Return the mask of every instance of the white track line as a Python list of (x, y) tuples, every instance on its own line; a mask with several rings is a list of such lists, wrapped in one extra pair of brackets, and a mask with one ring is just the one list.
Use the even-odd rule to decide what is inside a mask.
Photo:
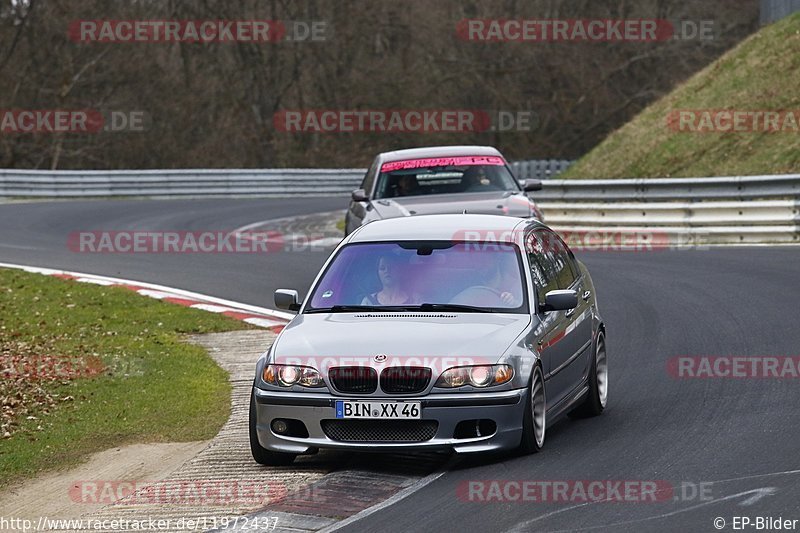
[[(238, 238), (247, 240), (262, 239), (263, 235), (255, 235), (247, 233), (256, 228), (267, 225), (272, 226), (279, 226), (288, 222), (293, 222), (297, 220), (301, 220), (311, 215), (295, 215), (280, 218), (259, 221), (248, 224), (235, 229), (229, 232), (228, 235), (232, 235)], [(342, 240), (339, 237), (335, 242), (332, 241), (333, 238), (323, 238), (318, 241), (325, 241), (317, 244), (327, 245), (332, 242), (334, 243), (330, 245), (335, 245)], [(290, 239), (282, 235), (280, 238), (266, 239), (267, 242), (282, 242)], [(319, 216), (332, 216), (340, 211), (327, 211), (329, 212), (318, 213)], [(288, 237), (294, 237), (301, 234), (293, 234)]]
[(72, 276), (82, 281), (106, 285), (118, 284), (135, 286), (154, 291), (148, 294), (149, 291), (140, 291), (146, 295), (152, 295), (157, 298), (180, 296), (188, 299), (197, 300), (201, 303), (208, 304), (215, 304), (229, 308), (233, 311), (244, 311), (268, 317), (273, 317), (282, 321), (290, 321), (295, 315), (289, 313), (228, 300), (190, 291), (146, 282), (70, 271), (25, 265), (6, 263), (0, 263), (0, 268), (9, 268), (47, 275), (56, 275), (60, 274)]
[(385, 500), (354, 515), (338, 522), (318, 531), (317, 533), (330, 533), (349, 525), (384, 509), (402, 500), (425, 487), (438, 479), (448, 472), (453, 464), (459, 459), (456, 455), (448, 461), (437, 471), (421, 479)]

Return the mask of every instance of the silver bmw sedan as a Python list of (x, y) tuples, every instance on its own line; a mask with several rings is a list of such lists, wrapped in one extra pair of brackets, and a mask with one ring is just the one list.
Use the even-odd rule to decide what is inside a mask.
[(281, 289), (275, 293), (275, 306), (298, 313), (258, 361), (250, 404), (249, 430), (252, 455), (259, 464), (288, 464), (298, 455), (326, 448), (379, 451), (421, 449), (447, 449), (462, 453), (517, 449), (524, 453), (538, 452), (544, 444), (546, 428), (563, 416), (598, 416), (606, 407), (608, 377), (605, 332), (590, 274), (556, 233), (536, 220), (499, 216), (462, 214), (398, 218), (369, 223), (346, 237), (331, 255), (313, 283), (307, 298), (301, 302), (297, 290)]

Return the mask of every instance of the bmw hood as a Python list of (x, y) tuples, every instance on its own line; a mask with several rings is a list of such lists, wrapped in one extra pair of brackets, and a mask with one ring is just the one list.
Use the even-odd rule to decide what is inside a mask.
[(486, 214), (505, 215), (526, 218), (533, 214), (532, 202), (525, 196), (521, 194), (511, 194), (501, 191), (487, 193), (463, 193), (448, 195), (415, 196), (376, 200), (371, 203), (380, 218), (393, 218), (405, 216), (436, 214), (459, 214), (465, 212), (472, 214)]
[(421, 364), (425, 358), (448, 358), (457, 360), (462, 364), (495, 364), (531, 323), (531, 316), (524, 314), (445, 313), (405, 314), (386, 312), (366, 312), (362, 313), (332, 313), (304, 314), (297, 317), (283, 330), (272, 350), (272, 362), (319, 366), (322, 359), (337, 358), (336, 364), (327, 363), (321, 366), (336, 366), (374, 361), (377, 355), (386, 357), (382, 362), (391, 364), (393, 358), (403, 358), (397, 364), (410, 363), (410, 358), (418, 358)]

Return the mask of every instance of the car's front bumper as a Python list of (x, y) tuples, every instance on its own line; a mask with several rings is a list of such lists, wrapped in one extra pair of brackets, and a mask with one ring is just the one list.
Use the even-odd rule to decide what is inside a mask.
[[(354, 449), (368, 451), (379, 451), (448, 449), (461, 453), (481, 452), (514, 449), (520, 443), (527, 390), (521, 389), (497, 392), (432, 394), (416, 398), (402, 398), (411, 401), (421, 401), (422, 420), (435, 420), (439, 424), (433, 438), (420, 442), (346, 442), (331, 439), (324, 432), (320, 423), (324, 420), (335, 420), (335, 401), (356, 398), (336, 396), (325, 393), (294, 393), (266, 391), (255, 387), (254, 394), (256, 409), (256, 429), (260, 445), (270, 451), (301, 454), (315, 448)], [(474, 419), (488, 419), (496, 422), (496, 432), (487, 436), (464, 438), (453, 438), (458, 422)], [(278, 435), (271, 430), (271, 422), (277, 418), (297, 419), (304, 423), (308, 432), (307, 438)], [(372, 400), (393, 400), (394, 398), (368, 398)]]

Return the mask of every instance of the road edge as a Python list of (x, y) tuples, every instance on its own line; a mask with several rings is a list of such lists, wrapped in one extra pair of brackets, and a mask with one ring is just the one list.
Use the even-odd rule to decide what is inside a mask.
[(294, 316), (293, 314), (233, 301), (182, 289), (152, 283), (85, 273), (27, 265), (0, 262), (0, 268), (8, 268), (82, 282), (100, 285), (126, 288), (144, 296), (210, 312), (219, 313), (255, 326), (279, 333)]

